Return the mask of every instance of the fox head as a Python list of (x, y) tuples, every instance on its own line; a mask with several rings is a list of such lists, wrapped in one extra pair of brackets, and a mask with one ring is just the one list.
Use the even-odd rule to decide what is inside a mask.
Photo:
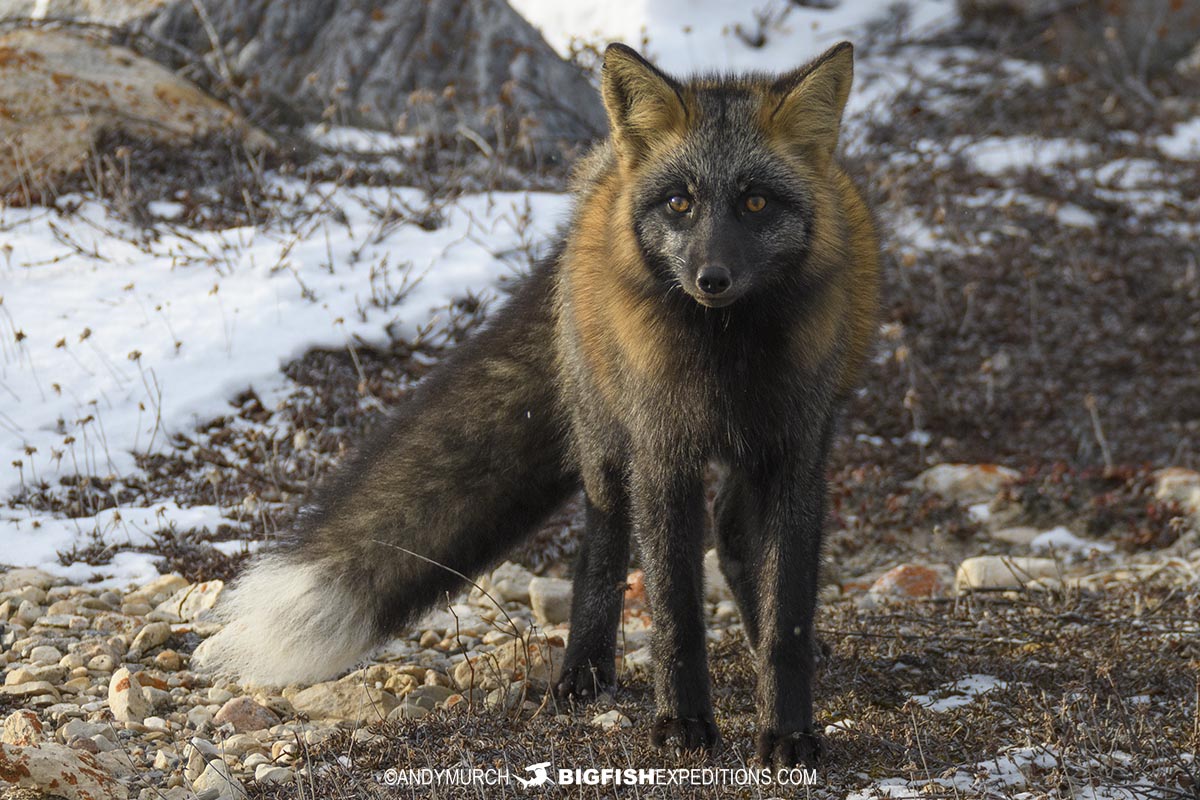
[(703, 78), (682, 82), (664, 74), (626, 45), (613, 44), (606, 49), (601, 90), (610, 124), (612, 146), (622, 175), (636, 239), (647, 267), (663, 282), (681, 287), (695, 301), (707, 307), (724, 307), (755, 293), (769, 292), (783, 280), (819, 280), (811, 253), (832, 238), (822, 223), (822, 209), (832, 208), (831, 167), (842, 115), (852, 83), (853, 61), (851, 44), (841, 43), (804, 67), (783, 75)]

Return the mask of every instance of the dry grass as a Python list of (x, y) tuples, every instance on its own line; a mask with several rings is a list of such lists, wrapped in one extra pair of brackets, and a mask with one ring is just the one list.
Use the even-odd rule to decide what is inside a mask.
[[(1089, 786), (1132, 786), (1132, 797), (1195, 798), (1200, 784), (1198, 765), (1186, 755), (1200, 748), (1200, 724), (1194, 699), (1200, 687), (1200, 603), (1194, 593), (1163, 585), (1122, 586), (1102, 593), (995, 595), (912, 603), (865, 613), (848, 599), (826, 605), (817, 626), (833, 652), (818, 680), (818, 722), (822, 726), (852, 721), (827, 738), (827, 753), (809, 797), (840, 797), (882, 779), (901, 778), (922, 789), (920, 797), (1005, 797), (1027, 790), (1035, 797), (1076, 797)], [(304, 756), (312, 774), (301, 788), (255, 788), (252, 797), (502, 797), (527, 795), (518, 786), (434, 791), (401, 791), (383, 786), (383, 771), (396, 769), (505, 768), (519, 776), (529, 764), (551, 760), (553, 768), (757, 767), (751, 759), (753, 727), (752, 668), (742, 639), (735, 633), (711, 649), (719, 727), (724, 737), (723, 749), (710, 759), (662, 754), (647, 744), (653, 712), (649, 686), (643, 677), (625, 675), (614, 704), (635, 723), (631, 730), (607, 732), (586, 724), (597, 709), (559, 708), (551, 699), (535, 712), (500, 714), (464, 705), (420, 720), (372, 725), (376, 738), (356, 743), (348, 731)], [(559, 789), (557, 796), (610, 797), (771, 797), (779, 791), (712, 787), (694, 789), (611, 786)], [(936, 712), (911, 699), (969, 675), (992, 675), (1004, 685), (956, 708)], [(1045, 766), (1024, 768), (1020, 783), (1008, 786), (987, 779), (987, 762), (1024, 748), (1046, 757)]]

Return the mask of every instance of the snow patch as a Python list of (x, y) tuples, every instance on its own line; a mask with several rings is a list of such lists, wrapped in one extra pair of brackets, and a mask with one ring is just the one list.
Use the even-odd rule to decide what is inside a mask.
[(1064, 526), (1059, 526), (1040, 534), (1033, 539), (1030, 544), (1031, 549), (1035, 551), (1052, 551), (1060, 555), (1087, 555), (1093, 553), (1105, 553), (1112, 552), (1114, 547), (1111, 543), (1091, 541), (1083, 539), (1077, 536)]
[(1060, 138), (1045, 138), (1030, 136), (1014, 136), (1010, 137), (988, 137), (966, 145), (962, 149), (963, 156), (968, 159), (979, 172), (990, 175), (1000, 175), (1011, 170), (1031, 169), (1044, 170), (1087, 158), (1093, 153), (1093, 147), (1075, 140)]
[(1200, 158), (1200, 116), (1176, 125), (1171, 134), (1158, 137), (1157, 142), (1158, 149), (1166, 155), (1175, 159), (1184, 160)]
[(916, 695), (911, 698), (923, 707), (935, 712), (942, 712), (970, 704), (977, 698), (994, 690), (1007, 688), (1007, 683), (991, 675), (985, 674), (973, 674), (944, 685), (927, 694)]

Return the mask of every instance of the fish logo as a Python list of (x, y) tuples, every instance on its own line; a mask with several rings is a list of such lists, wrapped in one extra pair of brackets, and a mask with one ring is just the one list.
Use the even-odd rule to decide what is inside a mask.
[(523, 778), (516, 775), (516, 780), (520, 783), (522, 787), (527, 789), (544, 785), (550, 782), (550, 777), (548, 773), (548, 768), (552, 762), (541, 762), (536, 764), (530, 765), (525, 768), (525, 772), (534, 772), (531, 778)]

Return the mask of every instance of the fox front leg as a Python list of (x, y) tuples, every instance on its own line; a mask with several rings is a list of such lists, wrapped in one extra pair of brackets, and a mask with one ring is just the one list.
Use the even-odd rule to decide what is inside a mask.
[(703, 611), (703, 521), (705, 512), (703, 486), (699, 470), (683, 470), (662, 460), (634, 457), (631, 475), (631, 504), (634, 531), (640, 548), (648, 596), (654, 621), (651, 646), (654, 665), (657, 718), (650, 737), (654, 746), (684, 750), (711, 749), (719, 742), (711, 701)]
[(594, 469), (585, 469), (586, 511), (586, 529), (581, 549), (575, 564), (573, 597), (570, 618), (570, 636), (562, 671), (555, 692), (561, 699), (592, 700), (616, 684), (615, 647), (627, 576), (630, 542), (629, 502), (622, 470), (610, 465), (599, 465)]
[(757, 581), (762, 595), (758, 598), (757, 694), (758, 724), (757, 752), (761, 762), (777, 768), (798, 765), (814, 766), (820, 754), (820, 742), (815, 733), (813, 721), (813, 686), (817, 655), (813, 630), (817, 596), (819, 562), (826, 501), (824, 470), (826, 443), (814, 449), (797, 448), (803, 456), (784, 467), (761, 475), (763, 513)]

